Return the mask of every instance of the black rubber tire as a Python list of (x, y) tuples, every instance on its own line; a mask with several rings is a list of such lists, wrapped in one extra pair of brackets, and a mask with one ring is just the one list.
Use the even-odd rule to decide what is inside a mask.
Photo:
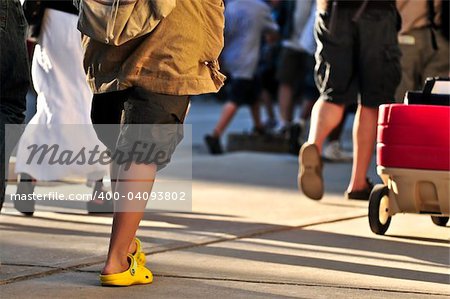
[(443, 217), (435, 216), (431, 216), (431, 219), (434, 224), (438, 226), (443, 226), (444, 228), (447, 224), (449, 220), (449, 217)]
[(368, 212), (369, 224), (371, 229), (373, 233), (380, 235), (384, 235), (389, 227), (391, 220), (391, 216), (389, 216), (387, 220), (384, 224), (380, 222), (379, 214), (379, 210), (381, 201), (384, 196), (388, 196), (389, 192), (388, 187), (382, 184), (378, 184), (374, 186), (369, 197), (369, 205)]

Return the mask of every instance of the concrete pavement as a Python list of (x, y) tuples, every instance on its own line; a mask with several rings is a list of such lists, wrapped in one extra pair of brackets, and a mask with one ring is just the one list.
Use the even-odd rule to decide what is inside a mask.
[[(235, 153), (215, 158), (205, 154), (201, 137), (220, 110), (218, 105), (207, 103), (203, 105), (193, 105), (190, 120), (194, 127), (193, 184), (193, 213), (183, 213), (155, 211), (147, 213), (138, 234), (144, 243), (144, 249), (148, 256), (148, 265), (156, 276), (153, 285), (124, 288), (100, 288), (97, 277), (106, 254), (111, 222), (110, 215), (88, 216), (81, 205), (63, 213), (55, 213), (42, 208), (31, 218), (20, 216), (9, 204), (0, 217), (0, 298), (120, 298), (124, 297), (145, 298), (211, 298), (215, 297), (248, 298), (449, 298), (449, 227), (436, 227), (427, 216), (413, 215), (395, 215), (386, 236), (376, 236), (370, 232), (367, 217), (367, 202), (345, 201), (342, 195), (349, 177), (351, 164), (325, 164), (326, 194), (321, 202), (309, 200), (296, 190), (296, 158), (286, 155)], [(74, 190), (88, 193), (89, 189), (83, 185), (37, 187), (36, 192), (46, 193), (50, 190)], [(235, 126), (242, 128), (248, 124), (247, 111), (242, 111)], [(9, 186), (8, 193), (14, 192), (15, 186)], [(373, 171), (370, 177), (378, 179)]]

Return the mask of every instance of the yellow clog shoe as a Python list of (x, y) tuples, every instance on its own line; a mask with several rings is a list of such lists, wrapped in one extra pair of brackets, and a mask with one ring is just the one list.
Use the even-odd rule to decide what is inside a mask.
[(125, 271), (120, 273), (105, 275), (101, 275), (99, 276), (102, 286), (126, 286), (142, 284), (150, 284), (153, 280), (153, 276), (151, 271), (144, 266), (138, 264), (135, 258), (132, 254), (128, 254), (128, 260), (130, 264), (129, 268)]
[(138, 265), (143, 266), (146, 264), (146, 258), (145, 254), (142, 250), (142, 246), (141, 241), (137, 238), (134, 239), (134, 240), (136, 244), (136, 250), (134, 254), (133, 252), (133, 256), (137, 262)]

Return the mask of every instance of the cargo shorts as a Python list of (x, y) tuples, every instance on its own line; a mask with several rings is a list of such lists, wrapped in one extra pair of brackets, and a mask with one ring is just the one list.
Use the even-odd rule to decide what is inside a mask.
[(181, 96), (160, 94), (147, 91), (141, 88), (135, 87), (125, 90), (99, 94), (95, 94), (92, 101), (91, 118), (95, 130), (100, 141), (105, 144), (116, 163), (122, 164), (120, 160), (125, 161), (128, 157), (138, 164), (156, 164), (159, 170), (167, 166), (177, 146), (182, 140), (184, 136), (182, 125), (187, 113), (190, 101), (189, 96)]
[(330, 12), (318, 11), (315, 28), (315, 36), (317, 43), (315, 74), (316, 84), (320, 92), (320, 99), (341, 105), (345, 105), (357, 102), (365, 107), (376, 108), (382, 104), (394, 102), (396, 89), (401, 79), (400, 51), (397, 38), (397, 26), (398, 16), (394, 7), (391, 9), (367, 8), (357, 21), (352, 20), (357, 12), (355, 8), (338, 8), (337, 13), (333, 18), (334, 26), (330, 32)]

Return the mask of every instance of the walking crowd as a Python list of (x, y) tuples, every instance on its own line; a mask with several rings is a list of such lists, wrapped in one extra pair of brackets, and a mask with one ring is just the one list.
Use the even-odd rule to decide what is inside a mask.
[[(75, 175), (85, 177), (96, 195), (106, 191), (101, 179), (109, 173), (112, 191), (121, 194), (149, 192), (158, 173), (167, 164), (134, 162), (127, 168), (113, 162), (109, 169), (95, 164), (77, 169), (76, 173), (52, 173), (25, 163), (24, 144), (32, 143), (34, 139), (46, 138), (46, 142), (70, 145), (73, 139), (62, 132), (44, 137), (26, 133), (34, 125), (58, 126), (70, 124), (91, 125), (87, 143), (94, 143), (98, 139), (112, 156), (117, 151), (131, 151), (133, 137), (148, 142), (156, 142), (158, 147), (171, 155), (183, 137), (182, 126), (187, 116), (192, 96), (220, 92), (226, 99), (220, 118), (204, 140), (209, 152), (215, 155), (224, 153), (222, 138), (240, 107), (248, 106), (252, 115), (254, 135), (278, 135), (289, 142), (289, 152), (299, 156), (298, 186), (307, 197), (318, 201), (324, 196), (323, 161), (353, 162), (351, 177), (344, 196), (348, 199), (367, 200), (374, 185), (367, 177), (377, 136), (378, 107), (385, 103), (402, 102), (407, 90), (419, 90), (427, 77), (449, 77), (449, 0), (294, 0), (290, 1), (272, 0), (149, 0), (154, 11), (147, 15), (144, 10), (135, 10), (141, 19), (152, 18), (154, 25), (148, 33), (131, 37), (125, 42), (118, 41), (107, 32), (103, 40), (78, 29), (80, 22), (88, 20), (88, 2), (67, 0), (38, 1), (0, 0), (1, 85), (0, 106), (0, 210), (4, 201), (7, 163), (17, 143), (16, 172), (21, 174), (17, 193), (33, 193), (36, 180), (59, 180)], [(102, 285), (127, 285), (151, 283), (153, 279), (136, 233), (147, 202), (120, 202), (114, 204), (94, 199), (87, 207), (89, 212), (115, 211), (108, 256), (100, 277)], [(345, 152), (340, 141), (347, 116), (355, 112), (353, 127), (353, 152)], [(6, 124), (24, 124), (25, 114), (28, 125), (19, 141), (20, 132), (11, 135), (14, 140), (6, 140)], [(162, 134), (141, 127), (137, 134), (131, 126), (144, 124), (173, 125)], [(33, 215), (34, 202), (14, 202), (15, 208), (27, 215)], [(114, 126), (107, 133), (101, 127), (106, 124)], [(110, 7), (119, 6), (120, 1), (113, 0)], [(133, 34), (133, 30), (124, 30), (125, 34)], [(297, 104), (300, 112), (296, 118)]]

